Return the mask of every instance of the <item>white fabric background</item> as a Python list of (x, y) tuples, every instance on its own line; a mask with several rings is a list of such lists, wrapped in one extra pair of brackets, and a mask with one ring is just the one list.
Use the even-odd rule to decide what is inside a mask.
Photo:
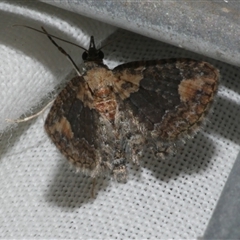
[[(90, 35), (94, 35), (98, 43), (114, 32), (115, 28), (42, 3), (35, 4), (19, 3), (13, 1), (9, 4), (0, 2), (0, 46), (1, 66), (0, 70), (1, 96), (0, 128), (3, 133), (0, 140), (0, 238), (82, 239), (139, 238), (161, 239), (191, 239), (202, 236), (216, 204), (240, 148), (239, 113), (240, 96), (239, 75), (239, 68), (197, 55), (145, 37), (122, 30), (118, 30), (108, 40), (117, 39), (104, 49), (107, 64), (112, 67), (124, 62), (146, 59), (156, 59), (176, 57), (188, 57), (207, 60), (221, 70), (221, 81), (213, 112), (203, 130), (199, 133), (172, 159), (155, 161), (145, 158), (141, 163), (141, 169), (129, 164), (130, 172), (127, 184), (120, 184), (108, 179), (99, 179), (95, 189), (97, 199), (91, 199), (91, 179), (76, 172), (68, 163), (51, 142), (44, 131), (43, 126), (47, 111), (41, 116), (34, 120), (16, 125), (6, 125), (4, 118), (18, 119), (24, 113), (28, 114), (37, 110), (37, 106), (44, 105), (54, 94), (49, 94), (59, 83), (67, 80), (67, 74), (71, 71), (72, 67), (62, 54), (51, 44), (45, 36), (24, 28), (10, 27), (14, 24), (26, 24), (38, 28), (43, 25), (53, 34), (87, 47)], [(79, 64), (82, 51), (70, 45), (60, 43)]]

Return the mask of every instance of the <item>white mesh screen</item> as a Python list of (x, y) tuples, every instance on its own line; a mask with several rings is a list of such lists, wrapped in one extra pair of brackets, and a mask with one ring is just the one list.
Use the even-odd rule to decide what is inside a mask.
[[(1, 138), (0, 161), (0, 238), (84, 239), (137, 238), (164, 239), (197, 238), (203, 234), (240, 148), (239, 113), (240, 94), (239, 75), (239, 68), (235, 67), (135, 34), (122, 30), (117, 31), (108, 40), (117, 39), (104, 49), (107, 64), (111, 67), (134, 60), (180, 57), (187, 57), (206, 60), (220, 69), (221, 80), (212, 113), (202, 131), (186, 144), (173, 158), (162, 161), (154, 161), (145, 156), (141, 163), (141, 169), (129, 164), (130, 172), (127, 184), (120, 184), (108, 179), (99, 178), (95, 188), (96, 199), (91, 198), (91, 179), (76, 172), (54, 146), (45, 133), (43, 126), (48, 110), (35, 120), (19, 124), (8, 131), (4, 118), (18, 118), (21, 114), (37, 110), (31, 108), (49, 100), (48, 94), (58, 83), (66, 80), (66, 76), (72, 68), (65, 58), (48, 40), (45, 36), (24, 28), (11, 28), (12, 24), (26, 24), (38, 28), (43, 25), (54, 34), (87, 47), (90, 35), (94, 33), (97, 43), (114, 31), (113, 27), (60, 10), (56, 11), (44, 4), (39, 4), (38, 12), (30, 11), (26, 14), (14, 13), (10, 6), (8, 10), (3, 10), (3, 3), (0, 3), (0, 26), (1, 76), (1, 130), (5, 130)], [(63, 43), (60, 44), (80, 63), (81, 50)], [(41, 16), (45, 10), (48, 14)], [(45, 26), (44, 17), (48, 19)], [(36, 6), (30, 6), (32, 10)]]

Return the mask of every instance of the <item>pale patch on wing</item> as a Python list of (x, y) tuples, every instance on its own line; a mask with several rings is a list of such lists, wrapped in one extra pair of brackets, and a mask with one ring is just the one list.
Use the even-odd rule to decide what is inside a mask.
[(127, 68), (122, 71), (116, 72), (114, 76), (115, 76), (114, 88), (115, 92), (117, 92), (121, 99), (123, 100), (129, 97), (131, 93), (137, 92), (139, 90), (139, 86), (140, 82), (143, 78), (142, 71), (143, 71), (145, 67), (142, 66), (134, 69), (127, 69)]
[(181, 81), (181, 82), (178, 88), (178, 89), (180, 96), (180, 97), (183, 102), (187, 102), (193, 100), (195, 98), (196, 94), (197, 91), (201, 91), (204, 84), (204, 83), (203, 79), (188, 79)]

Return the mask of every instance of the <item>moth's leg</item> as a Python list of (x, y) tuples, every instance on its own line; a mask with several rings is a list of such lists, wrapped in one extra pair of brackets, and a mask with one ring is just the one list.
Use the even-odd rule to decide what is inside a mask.
[(52, 101), (51, 101), (43, 108), (38, 112), (30, 116), (26, 117), (22, 119), (15, 119), (17, 120), (9, 119), (4, 119), (8, 122), (17, 123), (26, 122), (35, 118), (42, 114), (54, 101), (53, 99)]
[(146, 138), (142, 132), (141, 131), (141, 127), (139, 124), (138, 120), (136, 119), (131, 111), (126, 111), (124, 106), (121, 106), (121, 114), (122, 112), (121, 119), (121, 125), (120, 129), (121, 135), (125, 142), (123, 147), (125, 151), (128, 160), (131, 161), (138, 166), (140, 165), (139, 163), (141, 158), (142, 158), (145, 148), (146, 142)]
[(143, 135), (139, 133), (136, 133), (130, 137), (128, 141), (128, 145), (130, 149), (130, 157), (133, 163), (137, 165), (139, 165), (139, 161), (143, 154), (144, 148), (145, 148), (146, 140)]
[(127, 176), (128, 174), (126, 164), (126, 160), (124, 152), (122, 150), (116, 149), (114, 156), (114, 159), (112, 163), (112, 171), (114, 179), (116, 179), (118, 182), (125, 183), (127, 182)]
[(46, 34), (52, 43), (57, 47), (59, 51), (65, 55), (71, 63), (75, 69), (78, 75), (81, 76), (83, 75), (81, 74), (79, 69), (69, 54), (61, 47), (55, 42), (47, 31), (42, 27), (41, 27), (44, 32), (45, 34), (46, 32)]
[(95, 193), (94, 189), (95, 191), (96, 182), (96, 178), (94, 178), (92, 179), (92, 183), (91, 196), (93, 198), (95, 198)]
[(150, 149), (152, 150), (153, 154), (156, 158), (165, 159), (167, 157), (171, 156), (175, 153), (176, 153), (177, 148), (175, 144), (168, 145), (164, 144), (160, 141), (156, 141), (155, 143), (151, 144)]

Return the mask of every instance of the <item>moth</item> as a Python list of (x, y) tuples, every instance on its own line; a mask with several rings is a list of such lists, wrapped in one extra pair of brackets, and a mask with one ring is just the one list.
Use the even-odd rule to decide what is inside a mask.
[(78, 76), (74, 77), (59, 94), (53, 104), (45, 122), (45, 130), (60, 152), (79, 170), (95, 179), (100, 175), (110, 175), (119, 182), (127, 182), (127, 165), (129, 161), (139, 164), (146, 148), (151, 151), (153, 158), (161, 159), (174, 152), (179, 141), (188, 138), (198, 131), (207, 114), (216, 93), (219, 80), (219, 71), (207, 62), (184, 58), (129, 62), (118, 66), (111, 70), (103, 61), (104, 55), (101, 49), (96, 48), (93, 35), (90, 39), (89, 49), (84, 49), (82, 56), (86, 71), (81, 74), (77, 66), (71, 58), (52, 38), (58, 38), (50, 34), (42, 27), (43, 32), (61, 52), (69, 58), (77, 72)]

